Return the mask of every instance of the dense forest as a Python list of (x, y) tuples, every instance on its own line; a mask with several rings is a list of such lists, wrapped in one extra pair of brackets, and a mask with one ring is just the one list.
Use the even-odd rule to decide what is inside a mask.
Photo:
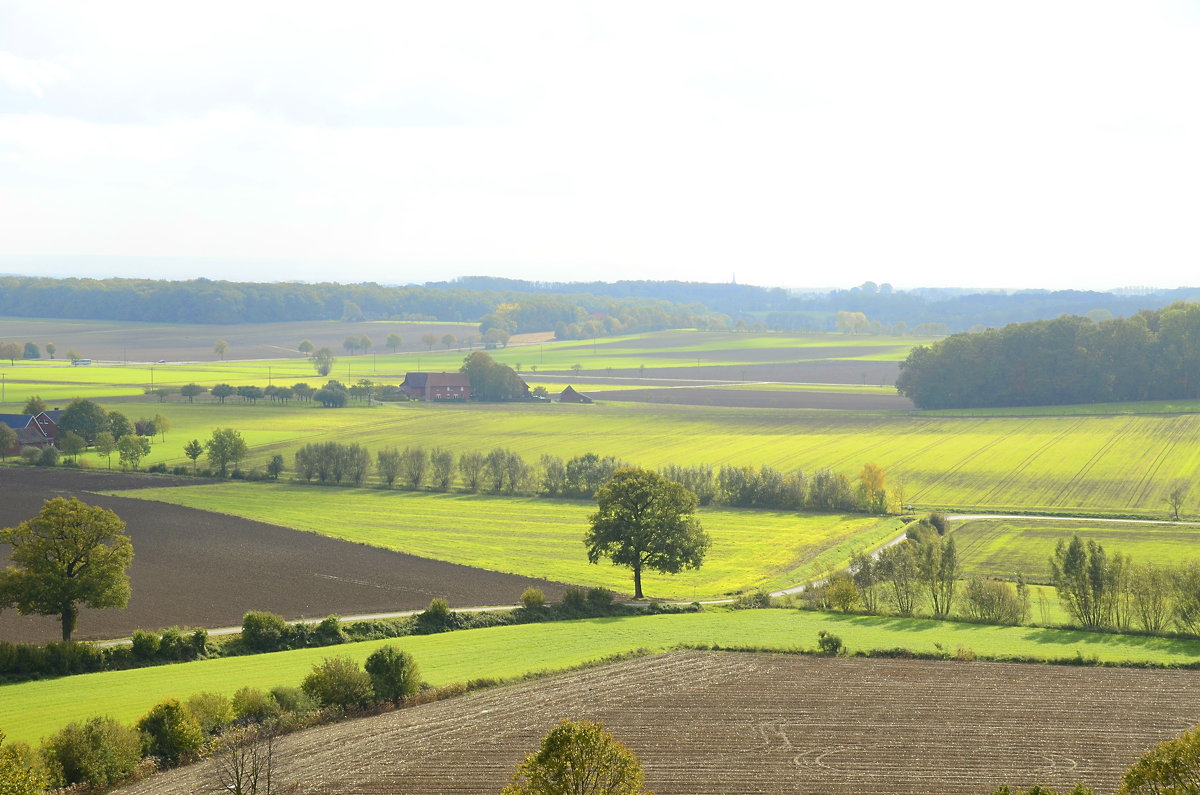
[(1097, 322), (1078, 316), (1064, 316), (1054, 320), (1009, 325), (1000, 329), (953, 335), (928, 346), (916, 347), (902, 364), (896, 388), (921, 408), (928, 409), (1070, 404), (1117, 401), (1200, 398), (1200, 305), (1178, 302), (1162, 309), (1141, 311), (1130, 317)]
[(205, 324), (315, 320), (434, 320), (482, 323), (482, 332), (494, 327), (512, 333), (552, 330), (558, 327), (579, 337), (669, 328), (725, 326), (730, 320), (699, 305), (686, 305), (652, 298), (546, 294), (532, 295), (507, 291), (384, 286), (373, 284), (246, 283), (208, 280), (166, 281), (131, 279), (58, 279), (31, 277), (0, 277), (0, 315)]

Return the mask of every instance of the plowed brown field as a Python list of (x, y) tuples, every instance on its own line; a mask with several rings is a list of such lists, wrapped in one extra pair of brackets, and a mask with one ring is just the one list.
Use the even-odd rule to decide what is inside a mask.
[[(517, 763), (560, 718), (600, 720), (639, 755), (647, 772), (647, 786), (660, 795), (768, 793), (988, 793), (1001, 782), (1029, 786), (1034, 782), (1065, 789), (1080, 780), (1109, 792), (1129, 764), (1155, 743), (1177, 735), (1200, 720), (1200, 673), (973, 663), (818, 658), (764, 654), (681, 652), (593, 669), (299, 733), (281, 740), (277, 781), (299, 782), (299, 792), (312, 794), (497, 793)], [(121, 791), (133, 795), (181, 795), (210, 790), (212, 769), (204, 764), (159, 775)]]
[[(9, 527), (36, 514), (46, 498), (68, 495), (113, 510), (124, 520), (133, 542), (132, 596), (126, 610), (81, 610), (77, 639), (122, 637), (139, 628), (158, 629), (175, 625), (209, 627), (238, 625), (247, 610), (268, 610), (293, 618), (385, 612), (424, 608), (434, 596), (443, 596), (455, 607), (512, 604), (529, 585), (541, 588), (552, 600), (562, 596), (564, 585), (416, 557), (235, 517), (167, 504), (89, 493), (94, 490), (116, 490), (205, 482), (184, 478), (0, 467), (0, 527)], [(60, 631), (54, 618), (0, 612), (0, 641), (43, 642), (60, 638)], [(6, 565), (8, 549), (0, 544), (0, 566)]]

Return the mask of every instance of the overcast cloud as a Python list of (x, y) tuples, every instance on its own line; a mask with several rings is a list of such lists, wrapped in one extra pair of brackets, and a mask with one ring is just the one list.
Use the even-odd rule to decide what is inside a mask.
[(279, 3), (0, 2), (0, 270), (155, 276), (403, 282), (482, 274), (541, 279), (683, 278), (793, 286), (859, 284), (1080, 287), (1200, 284), (1200, 4), (1193, 2), (749, 2), (493, 2)]

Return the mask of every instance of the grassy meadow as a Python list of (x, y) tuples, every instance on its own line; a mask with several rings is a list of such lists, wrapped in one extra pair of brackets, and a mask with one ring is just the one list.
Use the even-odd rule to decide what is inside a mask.
[[(419, 556), (509, 573), (629, 592), (632, 586), (630, 570), (605, 563), (588, 564), (582, 540), (594, 503), (577, 501), (260, 483), (224, 484), (121, 492), (121, 496), (158, 500), (230, 514)], [(702, 568), (673, 575), (644, 572), (643, 586), (647, 595), (691, 600), (717, 597), (744, 590), (784, 588), (846, 563), (854, 550), (874, 548), (899, 533), (900, 520), (871, 517), (705, 508), (700, 511), (700, 521), (712, 538), (712, 547)]]
[(1049, 560), (1059, 541), (1069, 542), (1073, 535), (1102, 544), (1107, 552), (1127, 554), (1137, 563), (1171, 565), (1200, 558), (1200, 524), (1164, 524), (1125, 522), (1073, 522), (1048, 519), (1025, 519), (1006, 518), (964, 521), (952, 531), (965, 575), (1011, 578), (1019, 571), (1032, 581), (1048, 582), (1050, 578)]
[(243, 686), (297, 685), (314, 664), (329, 656), (346, 655), (360, 662), (380, 645), (395, 644), (413, 653), (421, 667), (422, 678), (435, 685), (483, 677), (509, 677), (546, 669), (557, 669), (640, 648), (662, 651), (683, 643), (734, 646), (748, 645), (779, 649), (815, 648), (818, 630), (826, 629), (841, 637), (850, 650), (903, 647), (922, 652), (968, 648), (981, 655), (1018, 656), (1045, 659), (1070, 658), (1080, 654), (1107, 662), (1160, 663), (1193, 663), (1200, 660), (1200, 642), (1023, 627), (1000, 627), (930, 620), (859, 616), (777, 609), (752, 611), (709, 610), (699, 613), (519, 625), (203, 661), (123, 671), (108, 672), (0, 686), (0, 722), (11, 740), (35, 741), (72, 721), (103, 713), (131, 723), (165, 697), (185, 698), (202, 690), (230, 695)]

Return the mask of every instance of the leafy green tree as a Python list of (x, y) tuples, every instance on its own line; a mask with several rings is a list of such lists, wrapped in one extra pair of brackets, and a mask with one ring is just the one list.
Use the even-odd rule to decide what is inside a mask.
[(15, 365), (15, 358), (19, 357), (22, 353), (22, 349), (20, 345), (14, 342), (4, 342), (0, 344), (0, 359), (10, 359), (10, 366)]
[(138, 721), (137, 728), (143, 737), (144, 747), (148, 755), (156, 757), (169, 765), (174, 765), (198, 752), (204, 742), (204, 733), (200, 725), (183, 704), (172, 698), (160, 702)]
[(883, 468), (872, 462), (867, 462), (859, 474), (859, 485), (862, 502), (865, 509), (868, 513), (879, 514), (887, 514), (887, 497), (886, 476)]
[(470, 492), (479, 492), (485, 464), (485, 457), (479, 451), (469, 451), (460, 455), (458, 463), (459, 471), (462, 477), (463, 483)]
[(911, 616), (915, 609), (919, 591), (919, 574), (915, 552), (911, 541), (904, 541), (881, 550), (877, 561), (879, 578), (885, 585), (887, 594), (895, 611), (901, 616)]
[(509, 785), (502, 791), (502, 795), (640, 795), (644, 792), (644, 773), (635, 754), (606, 731), (601, 723), (563, 720), (543, 738), (540, 749), (519, 764)]
[(308, 339), (303, 339), (298, 346), (298, 351), (309, 357), (314, 352), (315, 348), (314, 343)]
[(79, 361), (83, 358), (78, 352), (71, 348), (68, 352), (68, 358), (73, 364)]
[(224, 360), (227, 351), (229, 347), (229, 343), (224, 340), (217, 340), (214, 346), (214, 352), (218, 355), (221, 360)]
[(301, 689), (321, 705), (346, 708), (358, 706), (363, 707), (370, 703), (373, 695), (372, 680), (359, 664), (348, 657), (326, 658), (314, 667), (301, 683)]
[(0, 542), (11, 546), (11, 565), (0, 574), (0, 606), (13, 606), (23, 615), (35, 614), (59, 616), (63, 640), (68, 642), (76, 627), (80, 604), (96, 609), (125, 607), (131, 592), (127, 571), (133, 556), (132, 542), (124, 532), (125, 524), (114, 512), (101, 507), (88, 505), (75, 498), (58, 498), (46, 500), (38, 515), (13, 527), (0, 530)]
[(413, 656), (408, 652), (391, 645), (381, 647), (370, 654), (363, 665), (370, 678), (375, 698), (382, 701), (390, 701), (398, 707), (405, 697), (416, 693), (420, 688), (420, 678), (419, 669)]
[(400, 453), (401, 475), (411, 489), (420, 489), (424, 483), (429, 463), (429, 457), (424, 447), (407, 447)]
[(596, 495), (599, 510), (590, 517), (590, 525), (584, 540), (590, 562), (596, 565), (601, 557), (609, 558), (614, 564), (630, 567), (634, 573), (635, 599), (643, 598), (641, 575), (644, 568), (666, 573), (677, 573), (684, 569), (699, 568), (711, 543), (695, 516), (697, 497), (680, 484), (669, 481), (653, 471), (636, 468), (620, 468)]
[[(67, 431), (59, 435), (58, 440), (59, 447), (63, 454), (71, 457), (74, 462), (86, 449), (86, 442), (79, 435), (72, 431)], [(0, 440), (0, 448), (3, 448), (3, 440)]]
[(0, 458), (6, 459), (7, 452), (17, 444), (17, 434), (6, 424), (0, 422)]
[(401, 469), (401, 459), (399, 451), (394, 448), (386, 448), (377, 452), (376, 463), (376, 470), (380, 478), (390, 487), (400, 475)]
[(210, 465), (218, 471), (221, 477), (226, 477), (230, 466), (236, 467), (239, 462), (244, 459), (248, 451), (245, 440), (237, 430), (225, 428), (218, 428), (213, 431), (211, 437), (204, 445)]
[(368, 335), (362, 335), (358, 341), (358, 349), (365, 352), (373, 346), (373, 342)]
[(113, 453), (117, 451), (117, 441), (110, 432), (104, 431), (96, 436), (94, 443), (94, 447), (97, 453), (106, 459), (107, 467), (111, 470), (111, 457)]
[(400, 335), (393, 333), (387, 337), (386, 343), (387, 347), (391, 348), (394, 353), (398, 352), (398, 348), (402, 345), (403, 341)]
[(121, 466), (130, 469), (136, 469), (142, 458), (150, 454), (152, 445), (147, 437), (130, 434), (122, 437), (117, 443), (117, 449)]
[(454, 454), (449, 450), (442, 448), (433, 448), (430, 452), (431, 478), (433, 486), (436, 490), (444, 492), (449, 490), (453, 477), (455, 461)]
[(107, 424), (106, 428), (113, 436), (118, 441), (124, 437), (135, 433), (135, 427), (128, 417), (119, 411), (113, 410), (108, 413)]
[(197, 466), (197, 462), (199, 458), (204, 452), (204, 446), (197, 438), (184, 445), (185, 456), (191, 460), (193, 464), (193, 470), (195, 473)]
[(355, 336), (348, 336), (343, 343), (343, 348), (349, 353), (353, 355), (359, 348), (360, 342), (359, 338)]
[(41, 359), (40, 348), (34, 343), (30, 342), (26, 342), (23, 351), (23, 358), (28, 359)]
[(284, 457), (280, 454), (273, 454), (266, 467), (266, 474), (273, 480), (277, 480), (285, 469)]
[(161, 441), (165, 442), (165, 435), (171, 428), (171, 424), (168, 418), (164, 415), (160, 413), (156, 413), (153, 419), (153, 423)]
[(193, 403), (195, 397), (207, 391), (207, 388), (195, 383), (190, 383), (180, 387), (180, 393), (182, 396), (187, 398), (189, 403)]
[(35, 415), (47, 410), (47, 404), (40, 397), (35, 395), (28, 398), (23, 408), (22, 413), (26, 415)]
[(45, 348), (51, 359), (54, 359), (57, 349), (55, 343), (51, 342), (45, 344)]
[(222, 405), (227, 398), (237, 394), (236, 388), (229, 384), (222, 383), (213, 386), (210, 391), (213, 396), (217, 398)]
[(442, 335), (441, 341), (444, 346), (448, 349), (456, 345), (458, 341), (455, 335), (450, 333)]
[(431, 351), (433, 346), (437, 343), (437, 338), (435, 334), (428, 332), (423, 334), (421, 338), (422, 343), (426, 345), (427, 349)]
[(1193, 729), (1174, 739), (1162, 742), (1146, 753), (1125, 772), (1118, 795), (1191, 795), (1200, 791), (1200, 729)]
[(1120, 554), (1109, 557), (1102, 546), (1091, 540), (1084, 542), (1076, 535), (1068, 544), (1060, 540), (1050, 561), (1052, 581), (1065, 608), (1075, 622), (1087, 629), (1103, 628), (1114, 622), (1116, 603), (1120, 595), (1119, 583), (1124, 573), (1125, 560)]
[(62, 431), (73, 431), (90, 443), (94, 442), (99, 434), (108, 430), (109, 415), (103, 408), (93, 401), (83, 398), (73, 399), (61, 415), (58, 424)]
[(327, 347), (322, 347), (313, 354), (311, 361), (314, 368), (318, 375), (322, 377), (327, 377), (332, 370), (336, 362), (331, 350)]
[(916, 559), (918, 576), (929, 597), (932, 613), (935, 618), (944, 618), (949, 615), (952, 608), (959, 576), (959, 571), (955, 543), (952, 537), (942, 537), (931, 529), (918, 531), (916, 537), (908, 543), (912, 543)]
[(468, 376), (473, 396), (478, 399), (499, 401), (525, 398), (526, 390), (525, 384), (511, 367), (494, 361), (490, 355), (482, 350), (468, 354), (459, 370)]
[(27, 745), (4, 745), (5, 733), (0, 729), (0, 795), (41, 795), (44, 789), (50, 785), (50, 780), (41, 762)]
[(142, 739), (137, 731), (108, 717), (96, 717), (82, 723), (72, 723), (42, 743), (42, 752), (51, 774), (52, 784), (58, 786), (85, 784), (95, 788), (104, 788), (117, 784), (133, 773), (142, 758)]

